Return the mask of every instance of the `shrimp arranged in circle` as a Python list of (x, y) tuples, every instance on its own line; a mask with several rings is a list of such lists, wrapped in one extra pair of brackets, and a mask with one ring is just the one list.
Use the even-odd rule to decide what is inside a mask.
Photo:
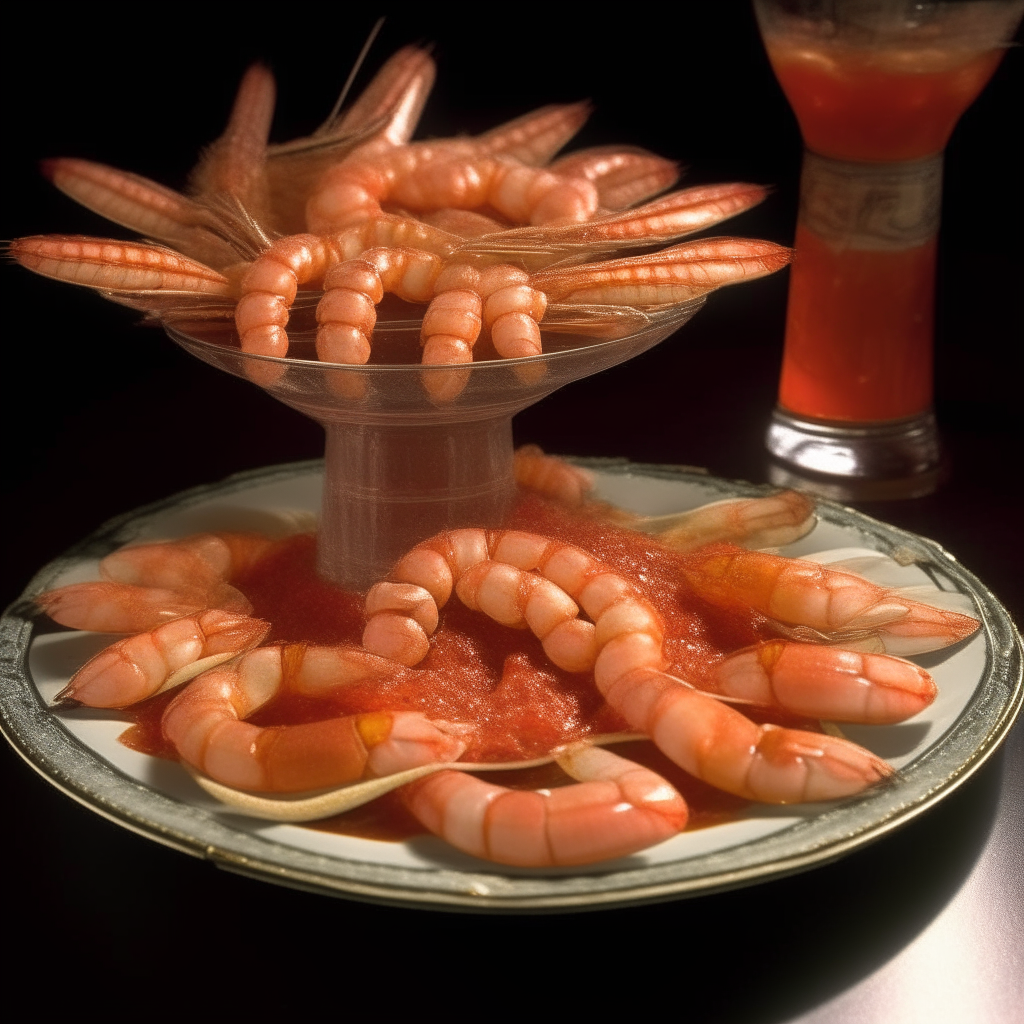
[[(554, 747), (549, 755), (574, 783), (548, 790), (514, 790), (476, 776), (484, 769), (512, 767), (463, 760), (479, 725), (411, 711), (374, 707), (294, 725), (256, 725), (247, 720), (281, 694), (327, 701), (361, 685), (403, 680), (414, 686), (451, 599), (507, 628), (531, 631), (551, 663), (570, 673), (584, 673), (636, 736), (646, 736), (684, 772), (738, 797), (772, 804), (837, 799), (856, 794), (891, 775), (891, 767), (872, 753), (838, 736), (757, 722), (741, 711), (746, 706), (830, 720), (890, 724), (918, 713), (935, 698), (935, 685), (927, 671), (898, 657), (864, 649), (865, 631), (883, 644), (912, 642), (915, 650), (942, 648), (971, 635), (978, 623), (967, 615), (944, 612), (836, 569), (722, 543), (720, 539), (756, 541), (768, 530), (805, 528), (807, 507), (782, 495), (715, 503), (686, 514), (696, 535), (716, 542), (676, 556), (685, 583), (712, 606), (754, 608), (786, 628), (807, 627), (820, 641), (768, 640), (722, 654), (696, 682), (677, 676), (666, 654), (666, 623), (656, 605), (625, 575), (582, 547), (520, 530), (456, 529), (421, 542), (400, 560), (389, 578), (367, 592), (362, 644), (275, 643), (260, 647), (269, 623), (213, 608), (164, 620), (103, 651), (74, 676), (62, 698), (99, 707), (120, 708), (176, 686), (182, 687), (163, 713), (162, 733), (210, 792), (247, 813), (300, 821), (329, 812), (333, 792), (344, 809), (398, 787), (408, 808), (426, 828), (468, 853), (502, 863), (537, 867), (588, 863), (643, 850), (685, 828), (689, 811), (679, 791), (657, 772), (585, 740)], [(105, 584), (74, 584), (80, 605), (109, 603), (107, 586), (214, 594), (268, 549), (270, 542), (245, 534), (206, 535), (122, 549), (101, 562)], [(588, 515), (587, 476), (528, 448), (531, 481), (558, 494), (572, 482), (568, 496)], [(60, 608), (64, 595), (58, 590), (40, 598), (42, 607)], [(840, 644), (855, 635), (861, 649), (845, 651)], [(667, 533), (677, 543), (682, 527), (677, 521)]]
[(188, 197), (132, 174), (82, 160), (48, 160), (43, 168), (56, 186), (94, 211), (157, 241), (159, 245), (60, 235), (16, 239), (9, 248), (14, 259), (32, 271), (99, 290), (107, 297), (166, 319), (234, 319), (242, 350), (260, 356), (287, 356), (289, 314), (300, 289), (323, 291), (317, 307), (316, 355), (324, 362), (357, 365), (370, 361), (377, 306), (386, 293), (425, 306), (421, 336), (424, 364), (469, 363), (482, 332), (499, 358), (534, 356), (542, 351), (541, 328), (600, 338), (620, 336), (685, 308), (715, 288), (772, 273), (788, 263), (789, 250), (772, 243), (730, 237), (675, 245), (656, 253), (629, 257), (629, 251), (672, 243), (750, 208), (767, 195), (761, 186), (741, 183), (687, 189), (652, 199), (677, 181), (675, 163), (634, 148), (600, 147), (553, 159), (583, 123), (590, 109), (583, 102), (542, 108), (476, 137), (410, 142), (436, 71), (428, 53), (410, 46), (393, 55), (355, 104), (307, 138), (277, 145), (268, 144), (276, 87), (268, 69), (254, 65), (243, 78), (226, 130), (199, 161)]
[[(409, 664), (421, 660), (439, 609), (455, 592), (463, 603), (508, 626), (531, 629), (554, 664), (570, 672), (590, 670), (604, 699), (634, 727), (648, 736), (681, 768), (720, 789), (761, 802), (785, 803), (837, 798), (855, 793), (891, 774), (887, 765), (870, 752), (835, 737), (755, 723), (725, 703), (665, 673), (664, 630), (659, 612), (626, 580), (579, 547), (517, 531), (458, 530), (420, 544), (397, 564), (392, 581), (376, 585), (367, 595), (368, 622), (363, 640), (365, 648)], [(919, 667), (878, 654), (869, 659), (833, 648), (817, 648), (805, 653), (802, 645), (780, 643), (729, 659), (718, 669), (723, 691), (756, 692), (756, 701), (803, 713), (810, 707), (831, 717), (887, 722), (921, 711), (935, 696), (934, 684)], [(845, 611), (834, 613), (828, 623), (834, 630), (867, 623), (891, 630), (890, 621), (899, 622), (899, 631), (934, 649), (959, 641), (977, 630), (977, 620), (903, 599), (867, 581), (832, 570), (818, 571), (811, 581), (792, 559), (719, 546), (711, 557), (697, 557), (686, 577), (699, 593), (717, 596), (727, 584), (732, 600), (757, 607), (767, 599), (747, 581), (754, 570), (776, 582), (769, 598), (785, 604), (790, 621), (819, 623), (818, 607), (840, 595)], [(743, 567), (722, 584), (718, 561), (709, 573), (709, 558), (726, 558)], [(872, 610), (889, 608), (885, 618)]]

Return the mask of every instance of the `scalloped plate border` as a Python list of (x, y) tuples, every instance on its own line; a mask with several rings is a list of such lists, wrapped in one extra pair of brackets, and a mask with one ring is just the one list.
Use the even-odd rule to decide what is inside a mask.
[[(323, 463), (313, 460), (238, 474), (216, 484), (195, 488), (115, 518), (41, 570), (0, 621), (0, 729), (18, 753), (50, 783), (85, 806), (127, 829), (234, 872), (300, 889), (399, 906), (487, 912), (534, 912), (596, 909), (654, 902), (738, 887), (798, 872), (836, 859), (885, 835), (944, 798), (982, 766), (1006, 735), (1024, 702), (1022, 641), (1009, 615), (987, 588), (936, 543), (831, 502), (818, 502), (819, 519), (860, 533), (866, 546), (887, 553), (908, 548), (924, 570), (972, 597), (980, 610), (987, 649), (986, 665), (977, 688), (951, 729), (898, 774), (898, 781), (832, 806), (783, 830), (742, 845), (673, 862), (594, 874), (526, 877), (442, 868), (423, 870), (330, 857), (279, 843), (232, 827), (212, 813), (161, 794), (121, 772), (73, 736), (43, 704), (26, 666), (36, 616), (30, 600), (78, 560), (105, 554), (123, 542), (138, 521), (262, 485), (310, 475)], [(615, 459), (576, 460), (602, 473), (688, 482), (723, 497), (764, 494), (773, 488), (719, 479), (693, 468), (639, 464)]]

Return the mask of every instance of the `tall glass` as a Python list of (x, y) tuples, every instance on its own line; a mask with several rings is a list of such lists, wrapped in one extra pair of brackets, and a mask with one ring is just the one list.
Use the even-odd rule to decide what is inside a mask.
[[(940, 215), (943, 150), (958, 120), (992, 76), (1024, 9), (1024, 0), (915, 0), (753, 0), (761, 32), (773, 69), (798, 119), (805, 146), (779, 397), (766, 440), (782, 483), (791, 471), (826, 475), (835, 482), (917, 480), (918, 493), (931, 487), (939, 461), (939, 444), (932, 408), (933, 317), (937, 235)], [(833, 489), (836, 497), (857, 497), (856, 490)]]

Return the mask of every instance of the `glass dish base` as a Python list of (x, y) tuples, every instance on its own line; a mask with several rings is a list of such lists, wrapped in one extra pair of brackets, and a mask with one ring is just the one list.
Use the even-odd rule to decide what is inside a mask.
[(935, 417), (931, 411), (910, 418), (867, 424), (820, 420), (802, 417), (777, 407), (773, 412), (766, 436), (766, 448), (774, 460), (769, 469), (769, 479), (776, 485), (807, 490), (833, 500), (884, 500), (917, 497), (932, 493), (943, 479), (944, 468)]

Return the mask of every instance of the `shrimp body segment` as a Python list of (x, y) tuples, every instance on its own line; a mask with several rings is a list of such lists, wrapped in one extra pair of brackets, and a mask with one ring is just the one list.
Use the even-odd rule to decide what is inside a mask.
[(154, 694), (191, 678), (188, 670), (202, 661), (208, 668), (212, 659), (226, 660), (256, 646), (267, 634), (271, 624), (264, 621), (210, 609), (197, 615), (180, 618), (111, 645), (91, 660), (76, 673), (59, 697), (93, 707), (122, 708), (146, 699)]
[(766, 642), (732, 655), (717, 664), (712, 677), (716, 692), (760, 705), (782, 707), (808, 717), (876, 724), (890, 724), (906, 720), (931, 704), (937, 693), (936, 685), (928, 672), (913, 663), (887, 655), (861, 653), (822, 646), (779, 640)]
[(879, 586), (859, 576), (805, 561), (736, 548), (726, 544), (706, 546), (685, 561), (682, 572), (695, 591), (708, 602), (719, 607), (750, 607), (786, 625), (807, 627), (837, 641), (873, 638), (885, 653), (906, 656), (937, 650), (965, 639), (977, 631), (980, 622), (971, 616), (934, 607), (902, 596), (898, 591)]
[(261, 728), (244, 721), (283, 690), (322, 696), (351, 683), (391, 675), (402, 667), (356, 648), (317, 648), (299, 644), (258, 649), (242, 657), (235, 665), (212, 669), (192, 682), (166, 709), (162, 722), (163, 732), (185, 762), (219, 782), (235, 788), (267, 792), (297, 792), (349, 783), (365, 776), (385, 775), (420, 765), (457, 760), (465, 748), (464, 728), (431, 721), (416, 712), (373, 712), (296, 725)]
[(684, 828), (689, 814), (684, 800), (667, 781), (652, 771), (601, 748), (579, 743), (555, 751), (555, 761), (580, 784), (550, 790), (518, 791), (488, 783), (461, 772), (443, 771), (406, 788), (406, 806), (433, 832), (467, 853), (503, 864), (537, 867), (583, 864), (631, 854), (672, 837)]

